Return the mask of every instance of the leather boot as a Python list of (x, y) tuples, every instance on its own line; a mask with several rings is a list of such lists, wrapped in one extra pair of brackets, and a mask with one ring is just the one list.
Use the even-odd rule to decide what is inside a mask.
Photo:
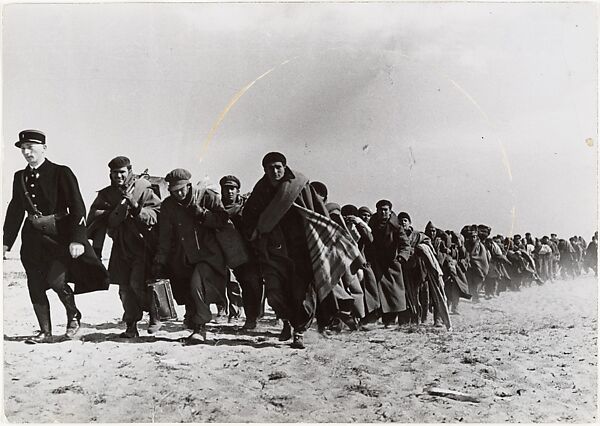
[(148, 334), (153, 334), (157, 332), (162, 327), (162, 323), (160, 320), (160, 316), (156, 299), (153, 291), (150, 298), (149, 319), (148, 329), (147, 330)]
[(303, 333), (298, 332), (294, 332), (293, 339), (293, 341), (290, 346), (295, 349), (305, 349), (305, 346), (303, 340)]
[(137, 329), (137, 323), (135, 322), (128, 322), (127, 325), (126, 331), (120, 334), (119, 337), (122, 338), (135, 338), (139, 337), (139, 333)]
[(289, 340), (292, 336), (292, 334), (291, 325), (289, 321), (285, 320), (283, 320), (283, 327), (279, 337), (279, 341), (285, 341)]
[(69, 285), (65, 284), (61, 290), (57, 292), (59, 298), (65, 307), (67, 315), (67, 326), (66, 330), (65, 337), (72, 339), (78, 331), (80, 327), (81, 313), (77, 308), (75, 303), (75, 299), (73, 291)]
[(52, 334), (51, 331), (51, 326), (50, 309), (49, 305), (33, 304), (34, 311), (38, 320), (40, 328), (40, 332), (36, 335), (27, 339), (25, 343), (31, 344), (42, 343), (47, 343), (51, 341)]
[(206, 329), (204, 325), (198, 325), (194, 327), (193, 332), (186, 340), (186, 344), (191, 345), (204, 343), (206, 340)]

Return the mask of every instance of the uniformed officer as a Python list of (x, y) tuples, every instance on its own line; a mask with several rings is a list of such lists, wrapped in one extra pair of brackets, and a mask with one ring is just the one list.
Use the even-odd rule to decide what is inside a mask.
[[(108, 288), (108, 273), (94, 252), (86, 237), (85, 207), (75, 175), (68, 167), (53, 163), (46, 158), (46, 138), (43, 132), (35, 130), (20, 131), (19, 141), (14, 144), (20, 149), (28, 165), (24, 170), (17, 171), (14, 176), (11, 200), (6, 214), (4, 226), (3, 249), (4, 255), (13, 246), (26, 214), (27, 218), (21, 232), (22, 243), (20, 255), (27, 277), (28, 288), (33, 307), (40, 326), (40, 332), (27, 341), (31, 343), (50, 342), (52, 337), (49, 302), (45, 292), (50, 288), (54, 290), (65, 307), (67, 315), (66, 338), (73, 338), (80, 327), (81, 313), (76, 307), (74, 294), (83, 293)], [(75, 282), (75, 293), (67, 283)]]

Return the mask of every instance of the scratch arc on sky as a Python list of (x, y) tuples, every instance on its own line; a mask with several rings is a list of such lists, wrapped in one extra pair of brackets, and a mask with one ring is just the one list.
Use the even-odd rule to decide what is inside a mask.
[[(274, 66), (246, 85), (234, 95), (215, 121), (209, 132), (204, 140), (200, 153), (200, 161), (202, 161), (214, 136), (227, 115), (233, 107), (254, 84), (270, 74), (278, 68), (285, 65), (299, 57), (295, 57), (287, 59), (279, 64)], [(509, 158), (505, 147), (491, 119), (483, 109), (471, 95), (461, 86), (455, 81), (441, 72), (434, 72), (434, 74), (438, 74), (451, 83), (476, 109), (481, 115), (486, 123), (493, 131), (499, 145), (502, 157), (502, 162), (505, 168), (510, 182), (512, 183), (513, 179)], [(513, 205), (511, 209), (511, 225), (510, 234), (512, 235), (514, 229), (516, 218), (516, 207)], [(399, 56), (410, 60), (417, 63), (417, 60), (405, 54), (400, 53)], [(330, 48), (329, 50), (336, 50), (341, 48)], [(365, 146), (362, 151), (366, 151)], [(412, 160), (415, 164), (414, 156)]]
[(293, 60), (297, 59), (297, 56), (284, 61), (268, 70), (246, 85), (233, 96), (225, 108), (221, 113), (211, 128), (202, 145), (200, 155), (200, 160), (201, 162), (207, 151), (211, 141), (223, 121), (228, 113), (244, 94), (257, 82), (268, 75), (276, 69), (288, 63)]

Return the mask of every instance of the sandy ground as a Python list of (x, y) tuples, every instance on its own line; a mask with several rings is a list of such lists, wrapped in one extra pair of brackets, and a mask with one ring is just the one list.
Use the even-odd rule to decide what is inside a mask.
[[(241, 324), (210, 324), (209, 340), (205, 345), (185, 346), (179, 340), (190, 333), (182, 329), (181, 321), (171, 321), (154, 337), (148, 336), (142, 323), (140, 339), (122, 340), (117, 337), (124, 328), (117, 286), (111, 286), (110, 290), (76, 297), (83, 314), (83, 326), (76, 340), (28, 346), (23, 340), (37, 329), (20, 262), (13, 260), (4, 261), (4, 414), (9, 422), (592, 422), (597, 420), (597, 283), (593, 276), (527, 288), (518, 293), (504, 293), (498, 298), (477, 305), (461, 301), (461, 316), (453, 316), (454, 331), (450, 333), (428, 326), (389, 330), (378, 326), (370, 332), (345, 332), (326, 340), (313, 329), (306, 334), (307, 350), (294, 350), (277, 340), (280, 325), (269, 315), (259, 325), (259, 329), (247, 335), (237, 331)], [(466, 402), (426, 394), (429, 385), (462, 392), (480, 398), (480, 403)], [(49, 292), (55, 335), (64, 333), (65, 313), (54, 293)]]

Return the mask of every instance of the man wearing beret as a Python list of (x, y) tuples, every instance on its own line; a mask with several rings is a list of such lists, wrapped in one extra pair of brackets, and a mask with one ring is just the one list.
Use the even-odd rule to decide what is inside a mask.
[(379, 289), (382, 320), (385, 326), (388, 327), (394, 324), (399, 313), (407, 309), (405, 281), (403, 275), (402, 266), (408, 259), (410, 255), (410, 248), (407, 236), (396, 215), (392, 210), (392, 203), (388, 200), (379, 200), (376, 205), (377, 211), (370, 219), (369, 226), (373, 235), (373, 243), (370, 249), (366, 252), (368, 260), (372, 266)]
[[(354, 248), (359, 258), (360, 254), (350, 234), (340, 234), (339, 226), (332, 221), (323, 202), (305, 176), (288, 168), (285, 156), (278, 152), (270, 152), (263, 157), (262, 164), (265, 174), (256, 184), (244, 207), (242, 215), (244, 226), (250, 235), (257, 252), (264, 280), (267, 299), (276, 314), (285, 323), (279, 339), (285, 341), (293, 337), (292, 348), (304, 349), (303, 333), (311, 326), (318, 304), (327, 299), (345, 270), (347, 259), (357, 259), (350, 251)], [(308, 230), (316, 230), (317, 222), (321, 224), (324, 232), (334, 232), (329, 242), (329, 252), (340, 256), (335, 264), (336, 268), (327, 269), (333, 264), (320, 256), (327, 254), (319, 250), (318, 236)], [(340, 241), (353, 245), (345, 245), (339, 250), (331, 245)]]
[(239, 247), (247, 253), (249, 260), (245, 263), (233, 267), (233, 272), (241, 287), (242, 293), (242, 301), (246, 317), (243, 329), (251, 330), (256, 328), (257, 324), (256, 322), (260, 312), (263, 290), (263, 285), (257, 258), (254, 254), (243, 227), (242, 216), (242, 210), (247, 200), (247, 196), (240, 195), (240, 181), (236, 176), (228, 175), (221, 178), (220, 182), (221, 192), (221, 197), (224, 207), (228, 214), (236, 229), (241, 234), (240, 242), (244, 244), (244, 247)]
[(157, 307), (146, 282), (150, 275), (151, 264), (156, 246), (156, 238), (153, 234), (157, 221), (161, 200), (152, 190), (150, 182), (142, 177), (134, 176), (129, 158), (119, 155), (108, 162), (110, 185), (100, 190), (90, 209), (88, 220), (88, 234), (95, 242), (94, 246), (101, 254), (104, 235), (108, 234), (113, 241), (108, 268), (112, 282), (119, 285), (119, 293), (124, 311), (123, 319), (127, 325), (126, 331), (120, 335), (124, 338), (132, 338), (140, 336), (136, 325), (142, 318), (144, 310), (151, 314), (147, 333), (154, 334), (161, 326)]
[(157, 253), (155, 257), (154, 273), (157, 277), (164, 272), (169, 276), (176, 301), (186, 306), (186, 322), (194, 330), (187, 340), (188, 344), (204, 343), (206, 339), (206, 330), (205, 325), (213, 318), (208, 305), (226, 300), (225, 294), (228, 275), (224, 255), (216, 236), (216, 231), (227, 225), (229, 219), (218, 194), (210, 189), (192, 185), (190, 171), (179, 168), (171, 171), (165, 176), (170, 194), (162, 203), (159, 218), (159, 240)]
[[(22, 226), (21, 260), (26, 273), (29, 293), (41, 331), (27, 342), (32, 343), (50, 342), (52, 338), (50, 307), (46, 291), (52, 288), (66, 309), (67, 321), (66, 338), (73, 338), (80, 327), (81, 313), (76, 307), (74, 294), (78, 294), (108, 288), (108, 273), (94, 252), (86, 237), (85, 207), (76, 178), (69, 167), (53, 163), (46, 158), (46, 138), (43, 132), (35, 130), (20, 131), (19, 140), (15, 144), (21, 151), (28, 164), (26, 168), (15, 173), (13, 183), (12, 198), (9, 204), (4, 223), (3, 252), (10, 251)], [(75, 283), (75, 293), (67, 283)]]

